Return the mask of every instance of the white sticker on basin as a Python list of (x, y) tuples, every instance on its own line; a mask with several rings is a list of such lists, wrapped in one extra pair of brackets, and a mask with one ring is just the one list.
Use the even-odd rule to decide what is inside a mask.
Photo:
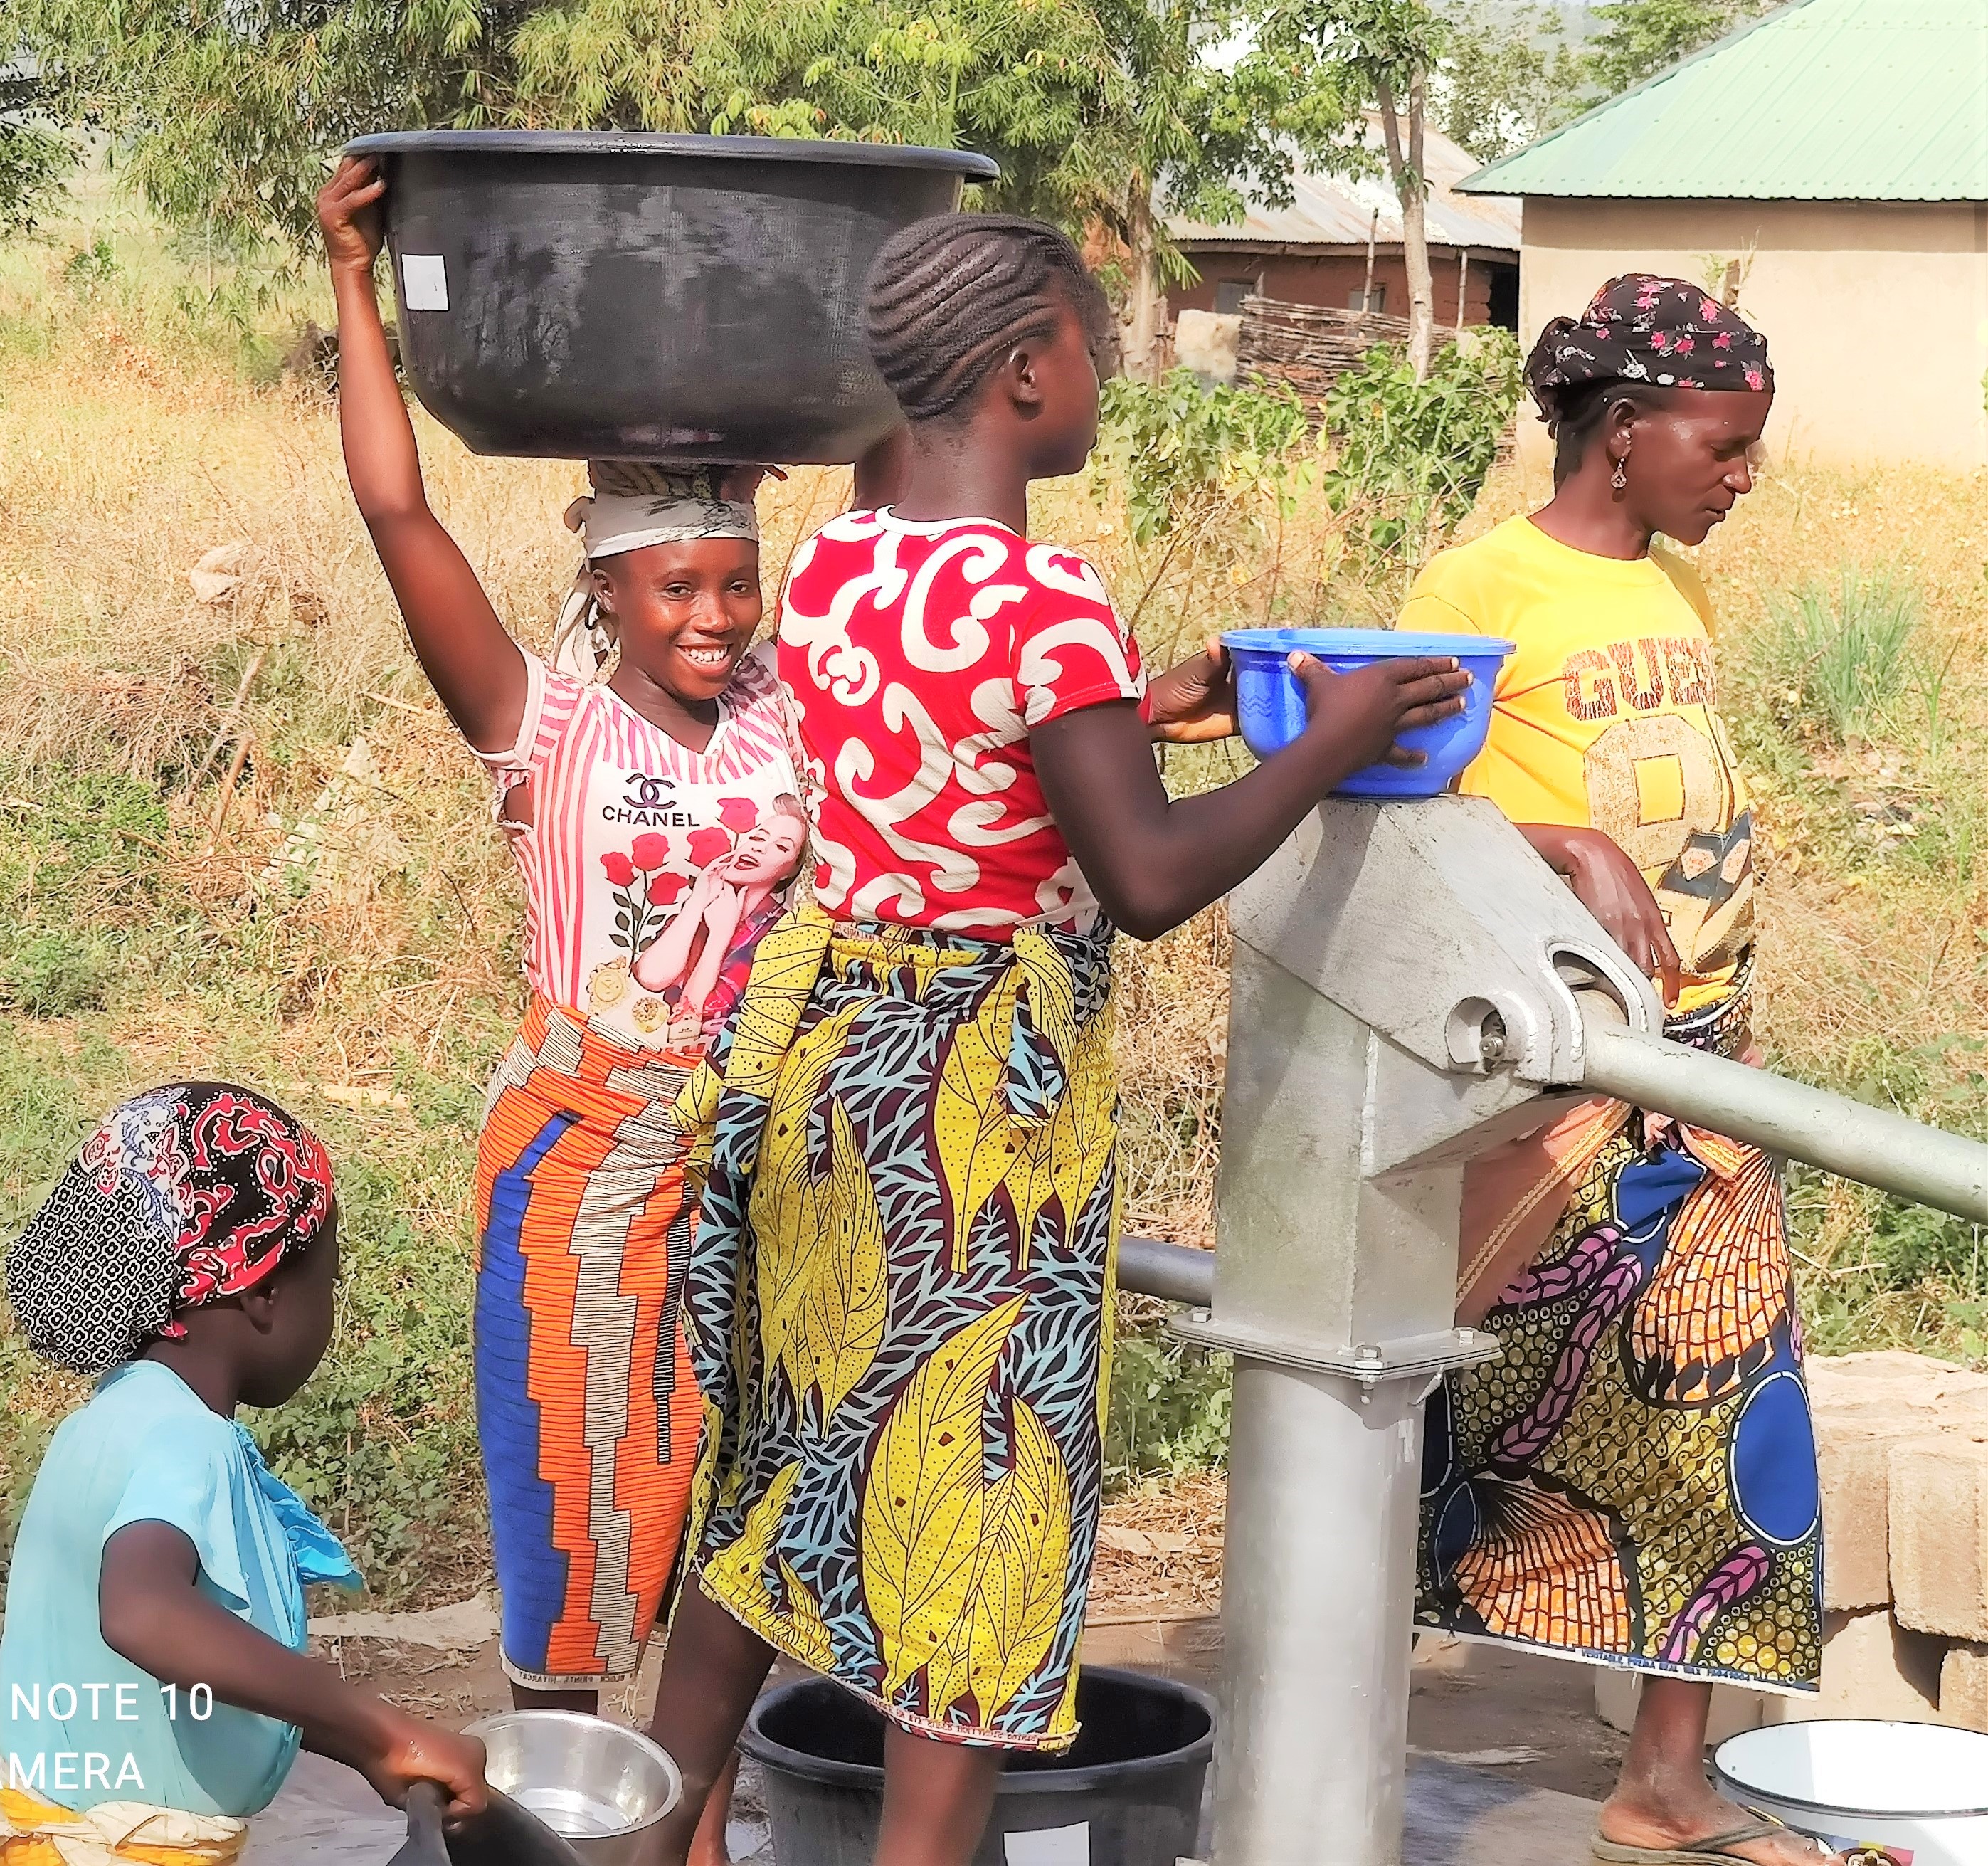
[(1009, 1834), (1003, 1837), (1006, 1866), (1089, 1866), (1090, 1857), (1087, 1822), (1058, 1828)]
[(411, 311), (447, 311), (448, 305), (445, 262), (441, 256), (405, 254), (401, 261), (403, 293), (406, 308)]

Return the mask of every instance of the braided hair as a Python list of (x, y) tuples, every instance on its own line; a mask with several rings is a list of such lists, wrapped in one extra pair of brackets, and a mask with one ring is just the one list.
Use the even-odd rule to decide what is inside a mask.
[(1108, 335), (1111, 314), (1104, 294), (1067, 235), (1047, 223), (1019, 216), (958, 212), (929, 217), (901, 230), (883, 246), (871, 271), (866, 295), (864, 334), (873, 361), (909, 422), (930, 422), (958, 411), (1015, 346), (1048, 335), (1064, 306), (1076, 312), (1087, 340), (1097, 346)]

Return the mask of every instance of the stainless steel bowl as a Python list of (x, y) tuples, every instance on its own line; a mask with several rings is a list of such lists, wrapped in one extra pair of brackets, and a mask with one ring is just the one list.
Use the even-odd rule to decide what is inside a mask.
[(553, 1829), (590, 1866), (632, 1866), (646, 1832), (675, 1807), (682, 1796), (681, 1775), (669, 1755), (641, 1732), (579, 1712), (560, 1710), (519, 1710), (494, 1715), (470, 1726), (487, 1747), (487, 1780)]

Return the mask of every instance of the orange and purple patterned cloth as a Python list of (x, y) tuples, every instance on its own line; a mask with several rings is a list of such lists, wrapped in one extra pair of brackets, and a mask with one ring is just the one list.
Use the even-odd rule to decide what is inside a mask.
[[(1797, 1691), (1817, 1689), (1821, 1662), (1822, 1545), (1816, 1458), (1777, 1163), (1757, 1150), (1618, 1105), (1602, 1105), (1581, 1141), (1547, 1167), (1564, 1207), (1543, 1245), (1506, 1282), (1481, 1323), (1503, 1343), (1500, 1360), (1450, 1375), (1427, 1408), (1417, 1625), (1545, 1648), (1571, 1656), (1670, 1675)], [(1731, 1055), (1746, 1048), (1745, 967), (1733, 992), (1669, 1027), (1667, 1035)]]

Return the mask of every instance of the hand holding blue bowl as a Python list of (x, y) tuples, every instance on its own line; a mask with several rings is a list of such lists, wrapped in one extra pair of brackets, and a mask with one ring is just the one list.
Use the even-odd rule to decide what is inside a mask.
[(1459, 709), (1446, 709), (1431, 723), (1410, 723), (1395, 743), (1398, 750), (1421, 754), (1424, 762), (1402, 764), (1384, 757), (1357, 770), (1337, 788), (1334, 795), (1395, 800), (1427, 798), (1442, 792), (1484, 747), (1498, 670), (1516, 645), (1475, 635), (1409, 634), (1372, 629), (1291, 629), (1236, 631), (1222, 638), (1236, 667), (1240, 731), (1252, 752), (1262, 759), (1286, 747), (1305, 730), (1311, 718), (1307, 687), (1293, 657), (1309, 655), (1337, 675), (1351, 675), (1384, 662), (1429, 659), (1452, 661), (1470, 677)]

